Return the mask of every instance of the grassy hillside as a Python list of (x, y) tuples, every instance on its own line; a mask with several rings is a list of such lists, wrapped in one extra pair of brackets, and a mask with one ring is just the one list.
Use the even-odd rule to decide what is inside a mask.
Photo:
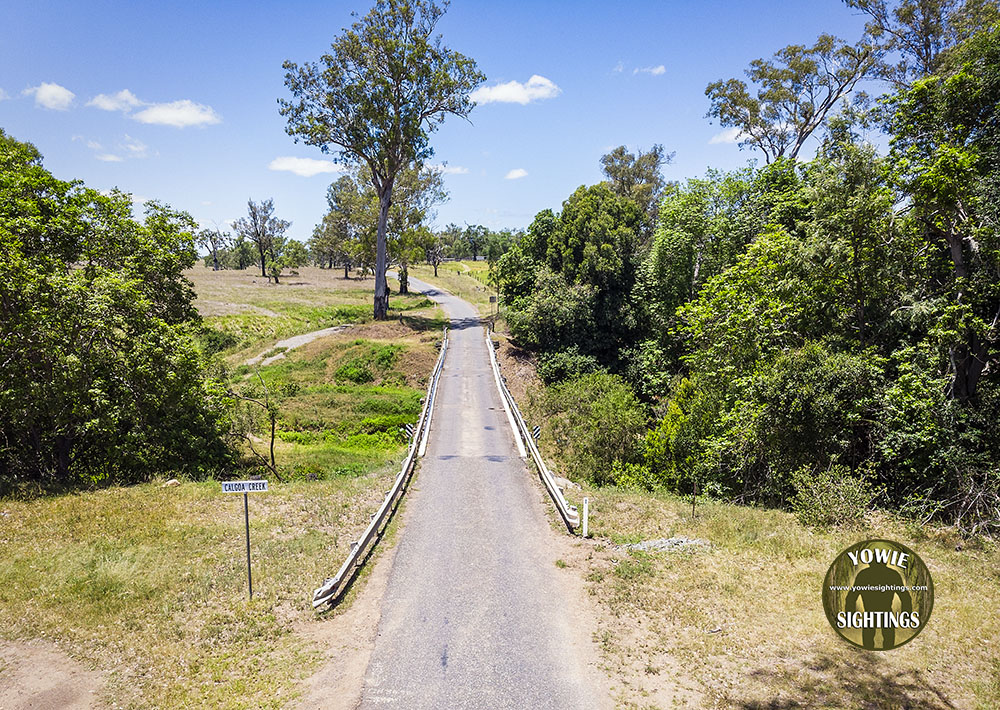
[[(371, 281), (341, 279), (342, 272), (304, 269), (275, 286), (251, 272), (215, 272), (199, 267), (186, 273), (196, 286), (206, 337), (230, 366), (233, 387), (262, 380), (273, 390), (287, 383), (298, 388), (280, 407), (275, 454), (283, 484), (270, 475), (270, 491), (251, 496), (250, 507), (255, 600), (247, 601), (241, 496), (224, 495), (218, 481), (165, 483), (170, 471), (154, 483), (22, 500), (0, 499), (0, 643), (44, 639), (103, 674), (99, 702), (114, 707), (284, 707), (295, 697), (297, 683), (321, 664), (318, 642), (307, 632), (315, 616), (310, 604), (312, 590), (336, 570), (382, 500), (406, 450), (401, 424), (416, 421), (440, 340), (441, 313), (422, 296), (392, 297), (392, 321), (371, 323)], [(271, 349), (278, 339), (340, 324), (350, 327), (289, 351), (266, 366), (250, 367), (241, 363)], [(254, 447), (265, 451), (267, 431), (259, 430)]]
[[(237, 364), (266, 351), (278, 340), (299, 334), (347, 323), (366, 323), (371, 321), (374, 279), (361, 278), (352, 273), (350, 279), (343, 279), (343, 271), (304, 267), (283, 278), (277, 286), (252, 269), (215, 272), (200, 265), (184, 273), (194, 283), (197, 296), (195, 304), (209, 327), (226, 335), (217, 341), (229, 362)], [(430, 318), (433, 312), (433, 305), (421, 295), (400, 296), (394, 293), (390, 297), (390, 317), (396, 317), (401, 310), (411, 317)], [(390, 288), (396, 283), (390, 279)]]

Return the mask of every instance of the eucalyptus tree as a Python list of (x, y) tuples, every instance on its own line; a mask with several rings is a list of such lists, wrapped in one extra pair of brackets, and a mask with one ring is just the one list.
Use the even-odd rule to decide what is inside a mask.
[(400, 172), (410, 165), (422, 163), (433, 154), (428, 135), (450, 114), (466, 117), (475, 105), (469, 95), (485, 79), (472, 59), (445, 47), (435, 29), (447, 7), (427, 0), (379, 0), (367, 14), (333, 40), (330, 52), (322, 55), (319, 62), (298, 65), (290, 61), (284, 62), (285, 83), (292, 95), (292, 100), (279, 99), (280, 111), (288, 123), (285, 131), (295, 138), (328, 152), (332, 149), (343, 163), (365, 166), (379, 200), (375, 269), (374, 318), (387, 318), (388, 294), (385, 278), (387, 263), (386, 235), (395, 182)]
[(827, 116), (843, 98), (849, 95), (861, 79), (870, 74), (879, 58), (879, 46), (867, 35), (854, 46), (828, 34), (821, 34), (813, 46), (791, 45), (779, 50), (771, 60), (755, 59), (745, 74), (757, 88), (756, 95), (744, 81), (735, 78), (709, 83), (705, 92), (711, 101), (711, 107), (707, 115), (717, 119), (721, 126), (737, 130), (739, 146), (760, 149), (768, 164), (784, 156), (794, 161), (806, 140), (824, 124)]
[(898, 89), (905, 89), (914, 79), (936, 73), (940, 67), (942, 56), (951, 48), (969, 38), (978, 31), (1000, 20), (1000, 8), (995, 0), (843, 0), (849, 7), (857, 9), (868, 16), (867, 32), (881, 43), (892, 61), (880, 61), (877, 72)]
[(662, 168), (673, 161), (675, 153), (666, 153), (662, 145), (654, 144), (649, 151), (638, 150), (635, 154), (628, 152), (626, 145), (619, 146), (600, 158), (601, 167), (614, 194), (631, 199), (637, 204), (646, 216), (645, 236), (650, 236), (655, 225), (660, 202), (667, 184), (662, 175)]
[(224, 234), (218, 229), (209, 229), (205, 228), (198, 232), (197, 239), (199, 246), (207, 248), (212, 259), (214, 272), (220, 270), (220, 252), (224, 252), (230, 242), (230, 236), (228, 233)]
[(261, 276), (268, 277), (268, 263), (276, 261), (276, 247), (279, 246), (284, 234), (292, 223), (274, 217), (273, 199), (264, 200), (256, 204), (252, 199), (247, 202), (248, 210), (248, 215), (233, 222), (233, 228), (236, 234), (253, 243), (258, 252)]

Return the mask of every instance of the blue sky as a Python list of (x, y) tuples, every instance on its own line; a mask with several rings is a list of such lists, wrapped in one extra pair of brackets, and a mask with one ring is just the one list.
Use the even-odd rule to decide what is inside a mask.
[[(277, 215), (292, 221), (291, 236), (305, 241), (325, 210), (325, 192), (336, 173), (299, 174), (313, 163), (290, 159), (326, 160), (317, 148), (293, 143), (278, 112), (277, 98), (287, 96), (280, 63), (314, 61), (369, 2), (194, 3), (12, 1), (5, 2), (6, 33), (0, 52), (0, 126), (13, 137), (34, 143), (44, 154), (46, 167), (61, 179), (78, 178), (98, 189), (122, 188), (139, 199), (156, 198), (189, 212), (206, 227), (243, 216), (247, 199), (274, 198)], [(600, 181), (599, 156), (621, 143), (635, 150), (660, 143), (677, 158), (664, 172), (668, 180), (699, 176), (709, 167), (728, 169), (744, 164), (755, 155), (719, 138), (720, 128), (706, 119), (705, 85), (716, 79), (742, 76), (748, 62), (792, 43), (810, 44), (824, 30), (856, 42), (864, 21), (838, 0), (778, 0), (738, 2), (476, 2), (455, 0), (439, 26), (447, 45), (472, 57), (487, 76), (486, 88), (506, 87), (480, 96), (507, 99), (478, 105), (467, 122), (451, 116), (432, 138), (436, 162), (447, 163), (450, 201), (438, 208), (436, 223), (484, 224), (493, 228), (525, 227), (540, 209), (558, 207), (577, 186)]]

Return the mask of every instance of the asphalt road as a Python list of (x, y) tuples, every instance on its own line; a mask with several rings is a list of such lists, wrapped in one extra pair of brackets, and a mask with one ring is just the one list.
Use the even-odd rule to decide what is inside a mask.
[(565, 600), (557, 579), (553, 555), (543, 542), (553, 534), (542, 509), (545, 503), (517, 451), (492, 374), (482, 328), (473, 306), (411, 277), (410, 284), (442, 304), (451, 319), (449, 348), (440, 382), (426, 455), (408, 494), (406, 515), (384, 598), (375, 646), (365, 677), (361, 708), (590, 708), (600, 704), (589, 687), (588, 672), (573, 646), (580, 633), (570, 628)]

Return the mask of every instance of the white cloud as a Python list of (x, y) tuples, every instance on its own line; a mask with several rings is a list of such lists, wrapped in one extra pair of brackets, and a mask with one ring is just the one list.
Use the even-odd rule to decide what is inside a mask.
[(5, 92), (1, 87), (0, 89), (0, 101), (11, 98), (10, 95)]
[(158, 103), (150, 104), (148, 108), (132, 115), (131, 118), (146, 124), (166, 125), (181, 128), (189, 126), (217, 124), (221, 121), (221, 117), (209, 106), (195, 103), (189, 100), (185, 99), (166, 103)]
[(107, 111), (119, 111), (128, 112), (133, 108), (145, 104), (126, 88), (114, 94), (100, 94), (91, 99), (86, 105), (91, 106)]
[(96, 157), (98, 160), (106, 162), (122, 162), (123, 158), (117, 155), (108, 153), (98, 154)]
[(148, 154), (148, 147), (145, 143), (126, 134), (123, 142), (120, 147), (132, 158), (145, 158)]
[(514, 180), (526, 177), (528, 173), (525, 169), (521, 168), (516, 168), (518, 169), (513, 169), (506, 174), (504, 179), (509, 180)]
[(469, 169), (462, 166), (452, 166), (445, 164), (433, 164), (428, 166), (446, 175), (469, 174)]
[(480, 104), (484, 104), (496, 102), (505, 103), (517, 103), (524, 105), (535, 100), (552, 98), (561, 94), (561, 89), (549, 79), (538, 75), (532, 75), (527, 83), (512, 81), (489, 87), (483, 87), (476, 89), (471, 95), (471, 99)]
[(331, 161), (309, 158), (284, 156), (273, 159), (268, 167), (270, 170), (291, 172), (302, 177), (311, 177), (321, 173), (335, 173), (343, 171), (343, 167)]
[(743, 138), (741, 130), (735, 127), (730, 127), (711, 137), (708, 144), (732, 144), (737, 143)]
[(612, 70), (612, 73), (622, 73), (624, 70), (624, 65), (622, 61), (619, 61)]
[(661, 64), (661, 65), (645, 67), (641, 68), (636, 68), (633, 70), (633, 74), (643, 73), (647, 73), (653, 76), (659, 76), (665, 74), (666, 70), (665, 66)]
[(23, 95), (34, 95), (36, 107), (37, 106), (53, 110), (68, 110), (72, 104), (75, 94), (64, 87), (54, 83), (44, 82), (38, 86), (29, 88), (23, 91)]

